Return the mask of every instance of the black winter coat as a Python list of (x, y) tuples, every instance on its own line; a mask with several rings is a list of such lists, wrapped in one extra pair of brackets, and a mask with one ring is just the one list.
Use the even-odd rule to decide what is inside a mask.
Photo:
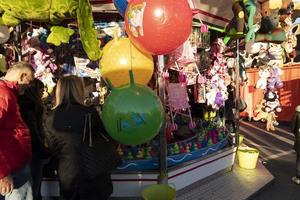
[(295, 135), (295, 139), (294, 148), (298, 155), (300, 155), (300, 112), (298, 111), (296, 111), (293, 117), (291, 125), (291, 130), (294, 134)]
[(44, 145), (45, 140), (44, 136), (43, 117), (44, 110), (42, 102), (38, 98), (37, 94), (28, 93), (26, 94), (20, 95), (18, 98), (18, 102), (20, 107), (20, 111), (23, 121), (25, 122), (29, 129), (31, 134), (31, 138), (32, 150), (33, 159), (45, 159), (49, 158), (49, 153), (45, 146)]
[(95, 135), (100, 132), (106, 136), (106, 132), (98, 113), (95, 108), (76, 104), (72, 104), (67, 106), (61, 106), (50, 112), (46, 120), (46, 140), (49, 146), (49, 148), (52, 154), (58, 161), (58, 173), (62, 198), (68, 200), (87, 199), (91, 200), (96, 199), (107, 199), (112, 192), (112, 184), (110, 176), (110, 172), (92, 180), (87, 180), (81, 172), (80, 165), (80, 147), (82, 143), (84, 129), (85, 117), (86, 114), (91, 114), (92, 135), (93, 139), (99, 136)]

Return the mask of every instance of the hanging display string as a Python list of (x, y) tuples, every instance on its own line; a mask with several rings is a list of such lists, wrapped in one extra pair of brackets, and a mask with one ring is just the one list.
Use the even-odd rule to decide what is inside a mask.
[[(203, 26), (204, 24), (202, 20), (201, 21), (200, 13), (198, 13), (196, 14), (198, 19), (200, 23), (200, 26)], [(197, 9), (196, 8), (194, 0), (190, 0), (188, 1), (192, 3), (193, 9)]]
[(132, 74), (133, 72), (133, 64), (132, 51), (132, 44), (130, 40), (129, 39), (130, 47), (130, 63)]

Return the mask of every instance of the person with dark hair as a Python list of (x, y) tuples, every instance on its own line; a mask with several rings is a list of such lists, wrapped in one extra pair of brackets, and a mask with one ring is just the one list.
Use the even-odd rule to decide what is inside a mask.
[(33, 199), (37, 200), (41, 198), (39, 192), (42, 179), (43, 164), (49, 156), (49, 154), (45, 146), (44, 137), (43, 119), (44, 111), (44, 106), (42, 101), (42, 97), (44, 90), (44, 85), (39, 79), (34, 79), (31, 85), (25, 90), (24, 94), (19, 96), (19, 103), (21, 115), (24, 121), (28, 127), (30, 131), (31, 135), (32, 153), (31, 170), (32, 176), (32, 181)]
[(0, 158), (0, 194), (5, 196), (6, 200), (32, 199), (32, 193), (30, 181), (31, 177), (29, 165), (31, 157), (31, 145), (30, 132), (23, 120), (20, 113), (17, 98), (17, 94), (23, 94), (26, 89), (34, 78), (33, 70), (30, 64), (23, 62), (18, 62), (9, 68), (5, 76), (0, 79)]

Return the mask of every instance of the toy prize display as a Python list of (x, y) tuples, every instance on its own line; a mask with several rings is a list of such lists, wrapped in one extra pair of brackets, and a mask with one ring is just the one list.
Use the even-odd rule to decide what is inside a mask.
[[(167, 162), (170, 167), (208, 155), (228, 146), (228, 132), (233, 131), (226, 124), (227, 119), (224, 114), (224, 107), (229, 98), (228, 87), (233, 86), (234, 75), (230, 76), (225, 52), (226, 48), (225, 43), (219, 38), (210, 43), (211, 36), (207, 26), (201, 22), (200, 27), (192, 27), (193, 15), (200, 11), (191, 9), (188, 1), (161, 0), (134, 0), (128, 1), (114, 0), (113, 2), (125, 22), (94, 22), (90, 5), (88, 0), (60, 1), (38, 1), (14, 2), (14, 7), (10, 0), (5, 0), (0, 2), (0, 43), (8, 42), (6, 49), (12, 51), (6, 59), (9, 65), (14, 62), (18, 51), (17, 41), (8, 41), (10, 30), (6, 27), (21, 24), (22, 29), (21, 40), (21, 59), (34, 65), (35, 77), (41, 80), (46, 86), (47, 100), (51, 101), (52, 93), (58, 78), (67, 74), (75, 74), (84, 78), (88, 94), (85, 101), (88, 105), (95, 104), (93, 100), (97, 99), (96, 104), (99, 108), (105, 128), (110, 136), (119, 143), (118, 150), (124, 161), (117, 171), (152, 170), (159, 169), (158, 158), (160, 150), (158, 134), (161, 130), (165, 130), (167, 142)], [(158, 86), (157, 81), (159, 77), (165, 81), (164, 90), (166, 98), (163, 105), (156, 93)], [(165, 67), (161, 70), (155, 62), (158, 55), (164, 55)], [(58, 26), (64, 19), (76, 19), (77, 23), (71, 23), (66, 27)], [(52, 27), (46, 26), (44, 22), (54, 24)], [(236, 105), (231, 104), (230, 110)], [(231, 70), (235, 67), (233, 63)]]
[[(190, 39), (186, 40), (183, 44), (170, 54), (166, 56), (167, 58), (166, 66), (162, 74), (166, 83), (165, 87), (166, 97), (165, 105), (166, 119), (166, 128), (167, 150), (168, 154), (167, 158), (168, 168), (195, 159), (208, 155), (221, 149), (228, 145), (228, 134), (229, 130), (224, 122), (222, 113), (228, 96), (227, 87), (233, 83), (232, 78), (228, 73), (226, 60), (224, 56), (225, 49), (225, 45), (221, 39), (215, 40), (211, 46), (208, 66), (198, 65), (197, 49), (200, 47), (208, 47), (204, 44), (193, 45), (194, 34), (190, 34)], [(109, 129), (115, 129), (110, 132), (111, 136), (121, 143), (118, 148), (119, 155), (124, 159), (122, 166), (118, 167), (118, 171), (124, 171), (149, 170), (158, 169), (158, 158), (160, 149), (157, 139), (151, 140), (146, 139), (148, 132), (145, 128), (140, 134), (138, 130), (127, 133), (119, 133), (123, 126), (129, 130), (134, 129), (135, 123), (129, 116), (125, 116), (128, 123), (119, 126), (119, 131), (115, 126), (110, 125)], [(110, 109), (106, 108), (106, 104), (113, 107), (110, 102), (105, 102), (103, 112), (103, 120), (107, 115), (106, 123), (112, 124), (112, 117), (107, 117), (119, 109)], [(132, 86), (129, 85), (118, 88), (127, 92), (128, 99), (133, 98), (136, 95), (128, 91)], [(197, 113), (193, 114), (193, 108), (190, 104), (195, 104), (205, 110), (203, 114)], [(132, 110), (138, 109), (141, 104), (132, 99), (127, 101), (132, 101), (135, 106)], [(119, 97), (115, 96), (114, 98), (123, 103), (127, 98)], [(119, 108), (125, 113), (129, 113), (129, 111)], [(189, 88), (197, 88), (192, 90), (192, 96)], [(143, 122), (140, 118), (136, 118), (136, 120)], [(140, 92), (139, 96), (143, 96), (143, 92)], [(130, 137), (134, 137), (134, 139), (126, 140)], [(106, 101), (110, 101), (109, 95)], [(154, 137), (155, 135), (149, 136), (148, 138)], [(115, 92), (113, 89), (111, 95)], [(122, 70), (122, 68), (115, 68), (117, 69)]]
[[(256, 90), (264, 90), (264, 97), (256, 107), (254, 111), (254, 121), (266, 121), (266, 130), (275, 130), (275, 126), (278, 125), (276, 113), (281, 112), (279, 90), (284, 87), (280, 77), (283, 74), (281, 68), (284, 67), (284, 63), (288, 63), (294, 59), (295, 55), (293, 52), (297, 44), (297, 41), (295, 33), (296, 29), (293, 29), (292, 17), (294, 5), (292, 1), (281, 1), (261, 0), (259, 1), (246, 0), (242, 1), (234, 1), (233, 8), (234, 16), (235, 16), (227, 28), (228, 34), (232, 39), (245, 36), (245, 51), (241, 53), (241, 59), (244, 60), (244, 68), (256, 67), (260, 70), (258, 72), (259, 78), (255, 85)], [(245, 23), (245, 16), (248, 16), (248, 23)], [(226, 42), (228, 42), (230, 38), (226, 37)], [(255, 16), (253, 16), (253, 12), (257, 12)]]
[[(88, 0), (70, 0), (60, 1), (34, 0), (17, 1), (9, 0), (4, 0), (0, 2), (0, 25), (15, 26), (19, 24), (23, 21), (31, 21), (48, 22), (54, 24), (58, 24), (65, 19), (77, 18), (81, 37), (82, 44), (85, 51), (91, 60), (96, 60), (100, 58), (101, 54), (97, 37), (96, 31), (94, 27), (94, 21), (92, 16), (92, 12), (90, 4)], [(70, 31), (65, 28), (59, 27), (61, 28), (53, 28), (49, 36), (48, 42), (56, 44), (67, 41), (70, 35)]]

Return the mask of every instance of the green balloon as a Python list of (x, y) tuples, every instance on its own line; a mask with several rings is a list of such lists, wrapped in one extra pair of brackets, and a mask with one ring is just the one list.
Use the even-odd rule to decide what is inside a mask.
[(107, 98), (103, 107), (102, 118), (105, 128), (111, 137), (120, 143), (128, 145), (135, 145), (142, 144), (150, 140), (157, 135), (162, 125), (164, 118), (164, 110), (161, 101), (151, 89), (145, 86), (133, 83), (133, 80), (132, 83), (118, 88), (113, 88), (111, 92)]

